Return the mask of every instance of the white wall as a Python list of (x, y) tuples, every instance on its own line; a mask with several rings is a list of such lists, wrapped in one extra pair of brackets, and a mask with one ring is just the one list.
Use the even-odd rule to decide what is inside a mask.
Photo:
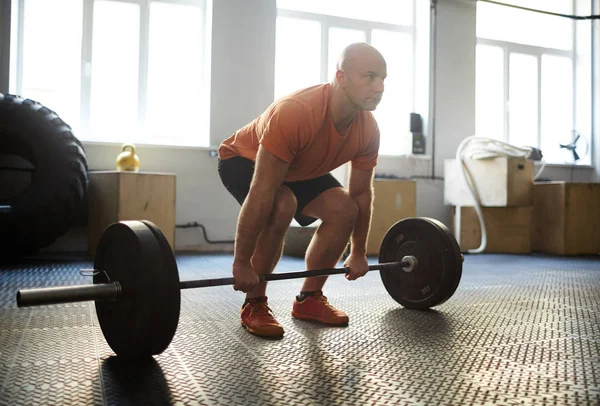
[(274, 99), (275, 52), (276, 0), (213, 0), (213, 12), (211, 88), (211, 145), (216, 145), (264, 111)]
[(475, 56), (476, 38), (475, 34), (476, 22), (476, 9), (475, 2), (471, 2), (452, 0), (440, 0), (437, 6), (435, 41), (436, 50), (435, 69), (435, 140), (434, 175), (443, 176), (443, 161), (453, 157), (461, 140), (475, 133)]
[[(214, 0), (213, 7), (210, 137), (213, 146), (258, 115), (271, 103), (273, 94), (276, 0)], [(435, 144), (435, 166), (433, 175), (431, 161), (425, 158), (381, 157), (376, 172), (400, 177), (427, 176), (443, 177), (443, 159), (452, 158), (461, 140), (475, 132), (475, 3), (460, 0), (440, 0), (437, 7), (437, 24), (435, 62), (435, 135), (428, 139), (428, 153), (432, 153), (432, 144)], [(176, 220), (178, 224), (196, 221), (206, 226), (210, 240), (232, 240), (240, 207), (221, 185), (216, 169), (216, 159), (210, 156), (209, 149), (162, 147), (138, 145), (137, 152), (140, 157), (142, 170), (173, 172), (177, 173)], [(449, 209), (443, 205), (443, 182), (438, 179), (419, 179), (417, 186), (417, 216), (434, 217), (449, 225)], [(113, 169), (121, 145), (85, 143), (90, 170)], [(200, 229), (176, 229), (176, 246), (177, 250), (232, 250), (232, 244), (211, 245), (206, 243)], [(553, 179), (590, 181), (596, 176), (592, 168), (548, 168), (543, 175)], [(59, 250), (67, 246), (72, 248), (74, 243), (66, 236), (48, 250)], [(599, 168), (598, 137), (595, 136), (595, 166)], [(78, 248), (86, 234), (79, 232)], [(431, 116), (428, 130), (433, 129)]]

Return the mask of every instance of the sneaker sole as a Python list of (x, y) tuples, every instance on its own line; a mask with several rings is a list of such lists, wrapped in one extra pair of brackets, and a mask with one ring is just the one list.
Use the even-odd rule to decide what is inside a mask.
[(260, 337), (271, 338), (278, 338), (283, 337), (284, 333), (285, 332), (283, 332), (279, 334), (270, 334), (262, 333), (251, 328), (246, 325), (242, 322), (241, 323), (242, 327), (244, 327), (248, 332), (252, 334)]
[(298, 319), (305, 320), (313, 321), (317, 321), (321, 323), (333, 326), (347, 326), (349, 323), (349, 321), (338, 322), (336, 323), (324, 318), (314, 316), (292, 311), (292, 316)]

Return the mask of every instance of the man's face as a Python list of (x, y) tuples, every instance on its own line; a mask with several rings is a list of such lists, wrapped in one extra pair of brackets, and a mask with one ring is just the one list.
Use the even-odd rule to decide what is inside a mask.
[(384, 81), (387, 75), (386, 63), (380, 55), (375, 52), (371, 52), (367, 50), (356, 55), (349, 61), (348, 66), (342, 73), (344, 77), (340, 82), (348, 99), (354, 106), (360, 110), (374, 111), (381, 100), (384, 89)]

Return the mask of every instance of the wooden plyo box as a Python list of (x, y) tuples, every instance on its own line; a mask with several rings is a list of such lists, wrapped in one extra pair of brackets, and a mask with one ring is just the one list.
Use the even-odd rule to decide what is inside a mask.
[[(485, 252), (492, 253), (531, 253), (531, 230), (533, 206), (525, 207), (481, 207), (485, 225), (487, 240)], [(462, 250), (475, 249), (481, 245), (481, 231), (478, 217), (474, 207), (451, 207), (452, 230)], [(460, 226), (460, 233), (457, 232)]]
[(374, 195), (371, 226), (367, 243), (367, 254), (371, 255), (375, 254), (379, 254), (381, 243), (386, 233), (392, 225), (402, 219), (412, 217), (416, 217), (416, 182), (413, 180), (395, 179), (374, 179)]
[(541, 182), (540, 182), (535, 184), (534, 191), (534, 205), (532, 250), (536, 251), (561, 255), (577, 255), (596, 254), (600, 253), (600, 183)]
[(89, 188), (88, 253), (94, 258), (96, 247), (105, 228), (115, 222), (127, 220), (148, 220), (156, 224), (164, 234), (174, 251), (175, 245), (175, 201), (176, 175), (171, 173), (147, 172), (98, 171), (90, 171), (89, 176), (90, 181)]

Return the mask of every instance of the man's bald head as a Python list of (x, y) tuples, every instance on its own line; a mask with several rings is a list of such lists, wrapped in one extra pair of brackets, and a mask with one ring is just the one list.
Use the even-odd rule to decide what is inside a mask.
[(384, 59), (380, 52), (372, 46), (363, 42), (358, 43), (354, 43), (347, 46), (340, 54), (336, 66), (336, 70), (341, 70), (346, 71), (355, 68), (358, 62), (367, 59), (374, 58), (384, 62)]
[(353, 109), (360, 110), (374, 110), (381, 99), (384, 89), (384, 81), (387, 76), (387, 68), (385, 60), (379, 51), (367, 43), (354, 43), (347, 46), (342, 52), (337, 63), (335, 76), (332, 83), (335, 94), (342, 94), (346, 104)]

